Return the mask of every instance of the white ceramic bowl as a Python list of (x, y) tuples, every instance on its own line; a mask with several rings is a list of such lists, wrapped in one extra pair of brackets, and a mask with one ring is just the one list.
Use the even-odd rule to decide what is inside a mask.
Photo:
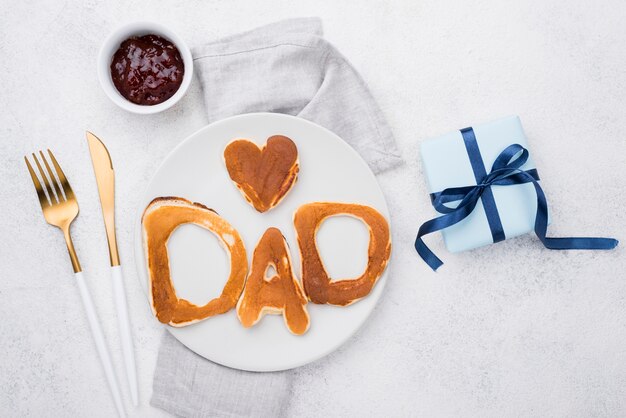
[[(191, 82), (193, 75), (193, 62), (191, 52), (185, 42), (176, 34), (162, 25), (151, 22), (133, 22), (120, 27), (108, 36), (100, 50), (98, 60), (98, 75), (101, 86), (109, 98), (122, 109), (139, 114), (154, 114), (169, 108), (179, 101), (186, 92)], [(110, 65), (114, 54), (119, 48), (123, 41), (133, 36), (143, 36), (141, 35), (153, 34), (158, 35), (172, 42), (180, 52), (184, 65), (183, 81), (176, 93), (164, 102), (154, 105), (139, 105), (131, 102), (122, 96), (113, 83), (110, 71)]]

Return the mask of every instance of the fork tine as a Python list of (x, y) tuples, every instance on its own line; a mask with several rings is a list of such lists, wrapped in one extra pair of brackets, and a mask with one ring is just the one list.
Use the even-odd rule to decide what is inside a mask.
[(50, 206), (50, 203), (47, 198), (43, 190), (42, 186), (37, 177), (27, 157), (25, 155), (24, 159), (36, 190), (42, 209), (47, 206)]
[(53, 154), (49, 148), (48, 152), (54, 166), (64, 192), (66, 197), (66, 200), (70, 200), (75, 199), (73, 191), (65, 175)]
[(58, 183), (56, 177), (55, 177), (45, 156), (41, 150), (39, 152), (46, 168), (49, 175), (49, 179), (51, 184), (51, 188), (53, 189), (55, 194), (56, 194), (58, 202), (61, 202), (64, 198), (61, 192), (61, 187)]
[(35, 153), (32, 153), (33, 158), (38, 168), (40, 175), (44, 182), (44, 189), (45, 191), (48, 195), (50, 202), (51, 205), (53, 205), (58, 202), (56, 202), (55, 197), (50, 187), (51, 187), (49, 182), (41, 165)]

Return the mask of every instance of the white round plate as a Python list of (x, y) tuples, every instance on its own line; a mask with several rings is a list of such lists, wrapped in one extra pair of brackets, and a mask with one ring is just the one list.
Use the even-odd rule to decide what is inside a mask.
[[(286, 238), (291, 251), (294, 271), (301, 278), (300, 258), (292, 220), (294, 211), (303, 204), (318, 201), (331, 201), (363, 204), (372, 206), (389, 219), (386, 202), (373, 174), (357, 153), (335, 134), (311, 122), (292, 116), (268, 113), (258, 113), (232, 117), (209, 125), (190, 136), (174, 149), (158, 169), (141, 200), (135, 233), (135, 259), (141, 282), (147, 292), (148, 280), (141, 234), (141, 215), (145, 207), (157, 196), (175, 196), (201, 203), (215, 210), (238, 230), (245, 244), (250, 264), (254, 248), (265, 230), (271, 226), (278, 227)], [(197, 354), (222, 365), (247, 371), (274, 371), (294, 368), (316, 360), (335, 350), (359, 329), (374, 308), (386, 282), (386, 272), (367, 297), (347, 307), (307, 304), (310, 320), (310, 329), (302, 336), (292, 335), (285, 326), (283, 316), (266, 314), (254, 327), (246, 329), (239, 322), (234, 310), (183, 328), (166, 327), (172, 335)], [(261, 214), (248, 204), (228, 176), (223, 159), (223, 152), (228, 143), (238, 138), (246, 138), (260, 145), (269, 137), (278, 134), (288, 136), (298, 147), (300, 170), (297, 182), (280, 204), (268, 212)], [(200, 305), (219, 295), (229, 273), (228, 257), (210, 232), (193, 225), (183, 225), (174, 232), (168, 244), (172, 277), (178, 296)], [(369, 233), (361, 221), (345, 216), (336, 216), (325, 221), (318, 232), (317, 240), (322, 258), (331, 277), (338, 279), (354, 278), (363, 273), (366, 264)]]

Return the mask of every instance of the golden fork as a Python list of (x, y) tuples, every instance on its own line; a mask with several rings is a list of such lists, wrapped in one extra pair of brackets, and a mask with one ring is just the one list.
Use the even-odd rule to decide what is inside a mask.
[(78, 203), (67, 179), (51, 150), (47, 150), (51, 161), (56, 173), (56, 178), (43, 151), (38, 151), (46, 169), (44, 170), (37, 156), (33, 152), (32, 157), (38, 169), (39, 175), (43, 182), (43, 187), (27, 157), (24, 158), (36, 190), (45, 220), (51, 225), (58, 227), (63, 232), (74, 272), (95, 344), (119, 415), (125, 416), (119, 388), (101, 326), (89, 291), (86, 285), (81, 268), (70, 234), (70, 225), (79, 213)]

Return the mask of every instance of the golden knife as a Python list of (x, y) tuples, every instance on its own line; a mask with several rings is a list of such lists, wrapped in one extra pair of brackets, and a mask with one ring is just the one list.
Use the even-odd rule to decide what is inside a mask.
[(132, 336), (125, 292), (123, 282), (123, 276), (120, 264), (115, 230), (114, 173), (111, 159), (107, 149), (100, 139), (90, 132), (86, 132), (90, 152), (96, 178), (109, 249), (114, 298), (116, 305), (118, 321), (125, 367), (133, 405), (138, 406), (138, 395), (136, 369)]

